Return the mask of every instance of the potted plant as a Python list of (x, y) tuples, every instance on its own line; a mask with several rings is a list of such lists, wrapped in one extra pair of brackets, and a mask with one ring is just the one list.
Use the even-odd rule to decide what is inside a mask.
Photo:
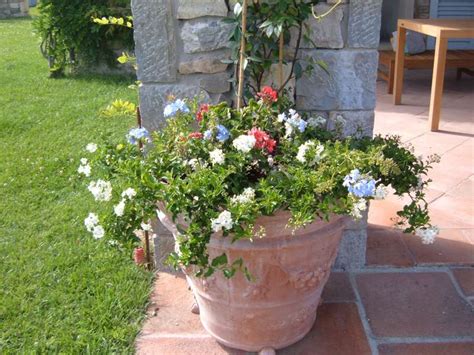
[(174, 100), (165, 109), (167, 124), (164, 129), (151, 135), (143, 128), (132, 129), (128, 135), (128, 141), (109, 143), (99, 147), (89, 143), (90, 158), (81, 162), (80, 170), (84, 175), (97, 174), (101, 179), (91, 181), (88, 187), (97, 201), (109, 201), (114, 205), (105, 216), (90, 215), (84, 223), (93, 236), (124, 245), (139, 242), (139, 234), (150, 229), (148, 222), (158, 210), (159, 217), (176, 237), (176, 250), (170, 257), (170, 263), (184, 270), (199, 304), (203, 323), (206, 329), (224, 344), (249, 351), (256, 351), (267, 346), (281, 348), (297, 341), (309, 331), (314, 321), (321, 292), (335, 257), (346, 217), (359, 218), (370, 200), (384, 198), (388, 189), (401, 196), (407, 194), (412, 200), (398, 214), (398, 224), (422, 237), (425, 243), (432, 243), (437, 231), (430, 223), (423, 190), (429, 180), (424, 179), (435, 157), (422, 162), (396, 137), (342, 137), (325, 129), (325, 120), (320, 117), (303, 117), (291, 108), (290, 102), (270, 87), (266, 87), (240, 111), (223, 103), (212, 106), (195, 101)]

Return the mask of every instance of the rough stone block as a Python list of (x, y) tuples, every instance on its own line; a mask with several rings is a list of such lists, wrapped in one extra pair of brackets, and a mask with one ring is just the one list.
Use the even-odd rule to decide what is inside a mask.
[(229, 80), (230, 74), (226, 72), (210, 76), (206, 76), (206, 77), (200, 80), (200, 87), (207, 92), (213, 94), (221, 94), (230, 91), (231, 87)]
[(182, 59), (179, 65), (179, 73), (182, 74), (205, 73), (210, 74), (219, 73), (224, 71), (228, 68), (228, 64), (222, 63), (222, 60), (229, 59), (230, 55), (227, 51), (218, 54), (214, 52), (209, 54), (205, 54), (197, 56), (188, 56)]
[(177, 0), (177, 19), (192, 19), (200, 17), (209, 16), (218, 16), (223, 17), (227, 16), (228, 11), (227, 6), (224, 0)]
[(174, 25), (172, 15), (171, 0), (132, 0), (132, 10), (134, 18), (134, 27), (135, 49), (137, 58), (138, 70), (137, 75), (139, 80), (144, 83), (153, 82), (174, 82), (176, 79), (176, 50)]
[(194, 53), (210, 51), (228, 47), (230, 35), (233, 28), (233, 24), (228, 24), (219, 19), (209, 18), (211, 19), (203, 19), (187, 21), (184, 23), (181, 29), (181, 37), (184, 44), (184, 49), (185, 53)]
[(382, 0), (351, 0), (349, 6), (348, 42), (348, 47), (359, 48), (377, 48), (379, 44), (380, 36), (381, 20)]
[(366, 257), (367, 229), (353, 230), (348, 230), (350, 229), (344, 231), (343, 237), (340, 245), (339, 252), (334, 265), (333, 269), (340, 270), (357, 270), (363, 268), (365, 264)]
[(378, 52), (374, 50), (302, 50), (301, 55), (303, 59), (322, 60), (328, 68), (329, 74), (317, 65), (311, 75), (303, 76), (297, 83), (297, 108), (304, 111), (321, 110), (374, 110), (376, 100), (376, 82), (378, 59)]
[[(344, 35), (346, 31), (343, 27), (347, 27), (347, 23), (344, 19), (344, 7), (348, 5), (344, 5), (336, 8), (328, 15), (320, 20), (317, 20), (312, 17), (307, 22), (309, 29), (309, 36), (311, 42), (302, 41), (301, 48), (314, 48), (314, 45), (319, 48), (334, 48), (336, 49), (344, 47), (345, 39)], [(325, 14), (332, 6), (322, 3), (314, 7), (316, 14)]]
[(338, 131), (340, 130), (342, 136), (354, 136), (358, 137), (367, 136), (372, 136), (373, 132), (374, 124), (374, 111), (332, 111), (330, 114), (328, 124), (328, 129)]

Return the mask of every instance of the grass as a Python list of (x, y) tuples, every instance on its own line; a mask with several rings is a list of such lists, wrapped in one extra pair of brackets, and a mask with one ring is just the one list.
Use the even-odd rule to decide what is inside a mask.
[(38, 49), (39, 40), (32, 33), (31, 20), (27, 19), (0, 20), (0, 79), (0, 276), (0, 353), (133, 353), (133, 341), (140, 327), (149, 293), (152, 275), (136, 267), (131, 260), (130, 253), (117, 250), (94, 240), (84, 229), (83, 220), (94, 204), (82, 181), (77, 179), (76, 170), (87, 143), (97, 142), (102, 133), (107, 132), (113, 135), (123, 135), (134, 122), (101, 119), (97, 113), (115, 98), (132, 99), (135, 94), (127, 88), (128, 80), (115, 77), (86, 76), (58, 79), (48, 79), (46, 62), (41, 56)]

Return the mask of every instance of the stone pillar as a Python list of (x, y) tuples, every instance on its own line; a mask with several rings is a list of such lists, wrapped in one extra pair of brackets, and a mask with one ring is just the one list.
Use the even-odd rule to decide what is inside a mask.
[[(140, 105), (145, 125), (151, 129), (158, 129), (163, 121), (162, 114), (164, 102), (169, 94), (191, 97), (200, 94), (204, 101), (213, 103), (230, 98), (231, 87), (228, 81), (233, 69), (220, 61), (230, 56), (227, 39), (231, 29), (220, 20), (230, 12), (232, 1), (218, 0), (132, 0), (132, 10), (134, 15), (136, 51), (139, 69), (138, 78), (143, 84), (140, 90)], [(296, 82), (296, 106), (299, 111), (316, 112), (328, 118), (328, 128), (332, 128), (342, 121), (344, 135), (363, 134), (372, 136), (376, 95), (376, 81), (382, 0), (343, 0), (343, 4), (328, 16), (319, 21), (312, 18), (308, 21), (313, 42), (317, 45), (316, 49), (307, 43), (302, 45), (301, 59), (323, 60), (329, 68), (329, 75), (317, 66), (311, 75), (305, 76)], [(339, 269), (356, 269), (365, 265), (366, 229), (366, 220), (348, 225), (336, 264)], [(337, 0), (328, 0), (316, 5), (316, 12), (322, 13), (328, 10)]]
[(4, 18), (15, 17), (20, 17), (27, 16), (28, 14), (29, 5), (28, 0), (0, 0), (0, 19)]

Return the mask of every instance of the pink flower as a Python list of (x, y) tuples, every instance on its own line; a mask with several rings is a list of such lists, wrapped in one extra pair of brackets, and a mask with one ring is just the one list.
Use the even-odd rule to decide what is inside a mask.
[(272, 140), (269, 135), (265, 132), (257, 128), (253, 128), (248, 134), (254, 136), (255, 140), (256, 140), (255, 147), (258, 149), (263, 149), (265, 148), (269, 153), (273, 152), (276, 146), (276, 142), (273, 138)]
[(188, 138), (193, 139), (201, 139), (203, 138), (203, 134), (199, 132), (193, 132), (188, 135)]
[(257, 92), (257, 96), (262, 99), (265, 103), (270, 104), (278, 101), (278, 94), (276, 90), (269, 86), (266, 86), (262, 88), (262, 89), (258, 94)]
[(210, 106), (209, 104), (201, 104), (200, 108), (196, 115), (196, 118), (198, 122), (201, 122), (203, 118), (203, 113), (209, 112)]
[(139, 247), (134, 249), (133, 256), (134, 260), (137, 265), (141, 265), (145, 264), (145, 253), (143, 248)]

